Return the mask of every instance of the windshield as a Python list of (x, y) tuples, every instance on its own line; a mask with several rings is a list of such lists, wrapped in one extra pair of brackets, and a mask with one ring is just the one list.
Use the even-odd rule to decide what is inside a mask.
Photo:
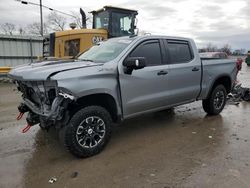
[(80, 55), (78, 59), (81, 60), (82, 60), (104, 63), (112, 60), (116, 58), (132, 41), (133, 40), (125, 39), (121, 39), (119, 40), (110, 40), (102, 42), (92, 47), (87, 51)]

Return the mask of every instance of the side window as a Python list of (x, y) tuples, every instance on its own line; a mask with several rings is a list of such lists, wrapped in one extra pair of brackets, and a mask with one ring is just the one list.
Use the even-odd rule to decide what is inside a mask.
[(64, 50), (64, 56), (73, 56), (77, 55), (80, 51), (80, 39), (75, 39), (71, 40), (65, 41)]
[(148, 41), (144, 42), (135, 48), (130, 55), (130, 57), (145, 57), (147, 65), (147, 66), (151, 66), (160, 65), (162, 64), (162, 59), (160, 45), (158, 40), (151, 40), (153, 41)]
[(167, 45), (169, 53), (171, 64), (180, 63), (186, 63), (192, 60), (192, 54), (188, 43), (186, 42), (176, 42), (168, 41)]

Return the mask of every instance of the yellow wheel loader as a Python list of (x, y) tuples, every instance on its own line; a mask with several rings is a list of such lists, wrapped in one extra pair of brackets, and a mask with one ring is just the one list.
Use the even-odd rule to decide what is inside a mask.
[(101, 9), (91, 12), (93, 16), (93, 29), (86, 29), (86, 16), (83, 10), (81, 8), (80, 12), (82, 16), (82, 29), (74, 29), (75, 25), (71, 25), (72, 30), (61, 31), (52, 33), (48, 36), (44, 38), (43, 47), (43, 57), (67, 58), (71, 58), (75, 56), (80, 53), (85, 51), (95, 44), (99, 42), (108, 38), (125, 36), (134, 35), (136, 27), (135, 25), (136, 15), (139, 13), (135, 10), (109, 6), (106, 6)]

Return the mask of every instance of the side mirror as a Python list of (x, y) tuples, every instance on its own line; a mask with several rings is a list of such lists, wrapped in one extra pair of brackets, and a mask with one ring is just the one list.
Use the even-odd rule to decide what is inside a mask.
[(125, 59), (123, 63), (123, 67), (124, 66), (128, 69), (135, 70), (144, 68), (146, 65), (146, 61), (145, 57), (129, 57)]

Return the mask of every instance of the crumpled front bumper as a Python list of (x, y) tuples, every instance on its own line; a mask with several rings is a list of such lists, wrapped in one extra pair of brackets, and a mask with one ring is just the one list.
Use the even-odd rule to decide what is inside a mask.
[(26, 119), (28, 124), (32, 126), (39, 123), (41, 127), (46, 128), (50, 126), (55, 124), (56, 122), (64, 120), (66, 115), (66, 110), (69, 103), (75, 99), (75, 97), (71, 95), (61, 92), (60, 91), (53, 101), (51, 105), (42, 104), (39, 108), (35, 103), (30, 100), (26, 98), (23, 98), (23, 102), (20, 104), (26, 108), (23, 108), (27, 110), (21, 112), (19, 108), (20, 113), (23, 113), (28, 112), (27, 118)]
[(33, 102), (28, 99), (23, 98), (23, 104), (25, 104), (30, 110), (31, 111), (36, 114), (40, 116), (45, 117), (47, 119), (54, 119), (56, 120), (59, 114), (60, 108), (61, 103), (63, 102), (64, 98), (59, 96), (60, 97), (56, 97), (53, 102), (50, 109), (43, 109), (43, 110), (37, 107)]

